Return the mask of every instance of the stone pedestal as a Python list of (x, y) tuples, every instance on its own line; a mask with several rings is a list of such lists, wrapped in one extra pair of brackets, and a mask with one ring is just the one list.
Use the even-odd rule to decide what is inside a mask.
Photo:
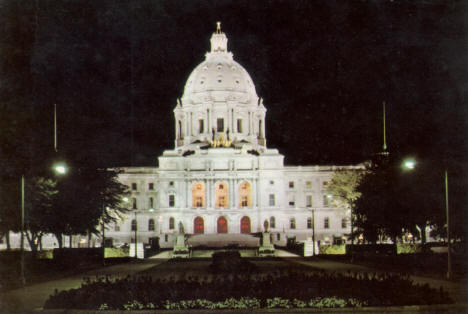
[[(143, 243), (137, 243), (136, 248), (136, 258), (141, 259), (145, 258), (144, 257), (144, 248)], [(129, 256), (131, 257), (135, 257), (135, 243), (130, 243), (129, 250)]]
[(190, 250), (186, 239), (184, 234), (178, 234), (174, 243), (172, 258), (189, 258), (190, 256)]
[(307, 239), (304, 243), (304, 257), (309, 257), (315, 255), (313, 251), (314, 245), (313, 246), (313, 241), (309, 239)]
[(271, 243), (270, 238), (270, 234), (269, 232), (266, 232), (262, 233), (261, 245), (258, 250), (258, 255), (261, 257), (270, 257), (268, 256), (274, 257), (275, 255), (275, 249), (273, 244)]

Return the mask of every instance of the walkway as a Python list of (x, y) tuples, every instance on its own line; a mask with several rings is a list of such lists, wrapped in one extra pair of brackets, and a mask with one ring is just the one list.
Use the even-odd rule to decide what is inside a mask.
[(0, 295), (0, 313), (27, 313), (31, 312), (35, 309), (42, 307), (49, 296), (54, 293), (55, 289), (59, 290), (66, 290), (80, 287), (83, 277), (91, 277), (111, 275), (114, 277), (126, 277), (156, 266), (166, 261), (165, 259), (153, 259), (151, 260), (144, 260), (110, 266), (101, 268), (70, 277), (32, 285), (26, 287), (5, 292), (3, 295)]

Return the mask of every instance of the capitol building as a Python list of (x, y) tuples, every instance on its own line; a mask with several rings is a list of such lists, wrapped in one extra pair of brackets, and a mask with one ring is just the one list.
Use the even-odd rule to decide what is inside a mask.
[(256, 92), (255, 85), (247, 71), (235, 61), (232, 53), (228, 50), (228, 39), (219, 24), (211, 37), (211, 50), (205, 54), (205, 60), (194, 69), (187, 79), (182, 97), (177, 100), (174, 110), (175, 136), (175, 149), (166, 150), (158, 159), (159, 166), (120, 168), (119, 180), (130, 188), (131, 195), (126, 199), (129, 210), (126, 218), (108, 226), (105, 235), (109, 246), (136, 242), (150, 244), (162, 247), (173, 247), (176, 235), (182, 230), (189, 235), (189, 242), (207, 246), (220, 241), (227, 245), (242, 239), (246, 241), (254, 234), (269, 229), (273, 244), (285, 246), (289, 238), (300, 241), (311, 238), (314, 230), (315, 240), (324, 243), (342, 242), (350, 232), (350, 213), (346, 209), (330, 207), (330, 196), (324, 191), (335, 170), (361, 168), (357, 166), (284, 166), (284, 156), (275, 149), (267, 147), (266, 120), (266, 105)]

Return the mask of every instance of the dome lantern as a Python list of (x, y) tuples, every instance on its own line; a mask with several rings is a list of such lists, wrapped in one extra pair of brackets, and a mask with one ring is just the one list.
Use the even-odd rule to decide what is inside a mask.
[(211, 44), (211, 52), (227, 52), (227, 42), (228, 40), (226, 36), (221, 30), (221, 23), (217, 21), (217, 27), (216, 31), (212, 36), (210, 40)]

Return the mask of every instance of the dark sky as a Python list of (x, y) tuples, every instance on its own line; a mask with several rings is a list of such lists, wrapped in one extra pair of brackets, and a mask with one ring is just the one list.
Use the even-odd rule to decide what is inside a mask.
[(462, 1), (171, 1), (3, 1), (0, 5), (0, 20), (5, 21), (0, 31), (1, 65), (0, 105), (4, 111), (1, 122), (27, 143), (29, 158), (44, 158), (53, 149), (52, 130), (53, 103), (57, 103), (59, 118), (59, 150), (64, 156), (77, 162), (103, 166), (156, 165), (161, 151), (175, 147), (173, 111), (177, 98), (181, 97), (186, 79), (195, 66), (202, 62), (217, 21), (221, 21), (235, 59), (249, 72), (267, 109), (267, 145), (286, 155), (286, 164), (343, 164), (361, 162), (380, 150), (382, 143), (382, 101), (387, 102), (388, 144), (390, 152), (397, 155), (409, 154), (437, 162), (462, 162), (466, 160), (468, 67), (467, 58), (467, 8)]

